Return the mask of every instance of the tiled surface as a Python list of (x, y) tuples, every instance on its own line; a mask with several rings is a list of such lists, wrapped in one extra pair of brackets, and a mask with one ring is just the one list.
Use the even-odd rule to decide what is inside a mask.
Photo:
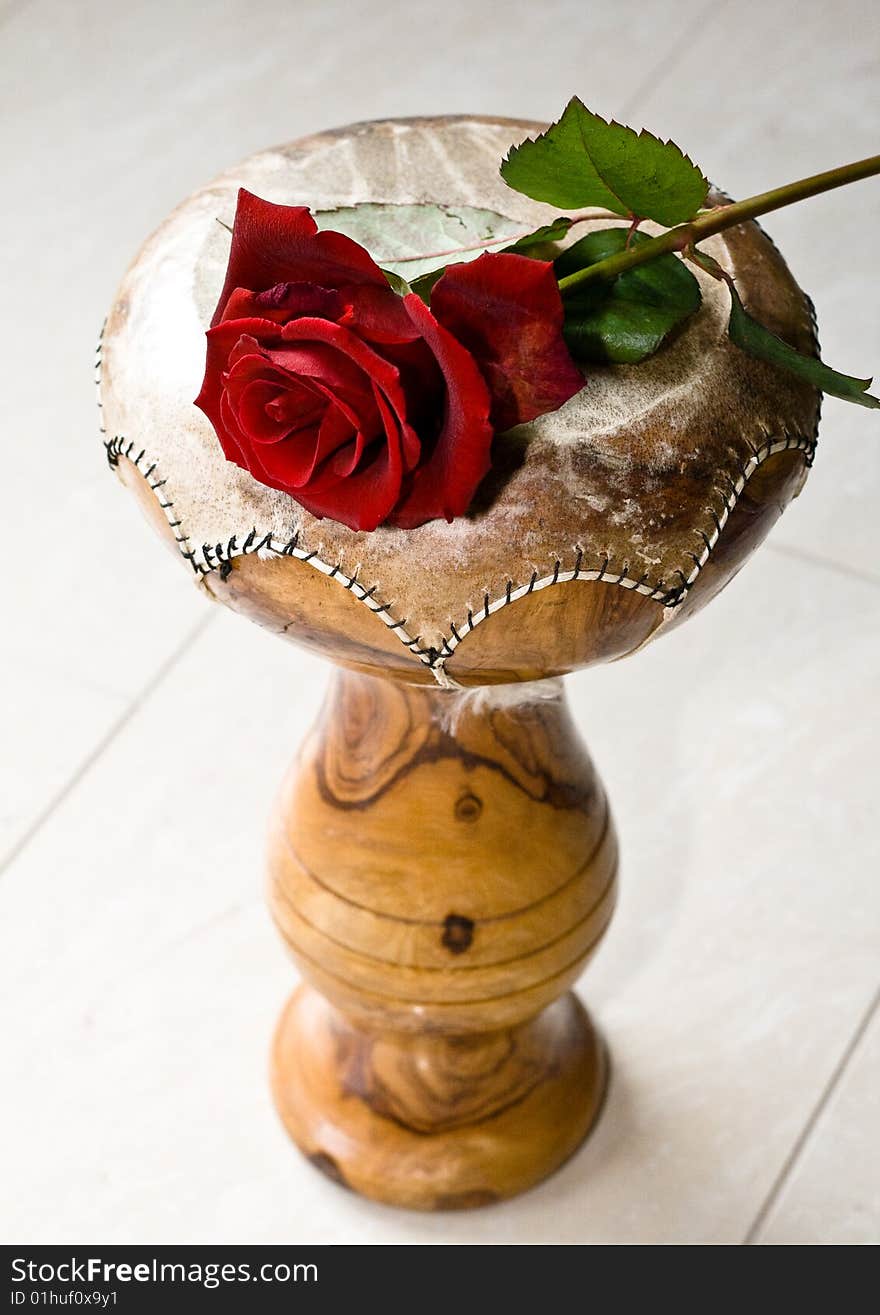
[(880, 1123), (880, 1020), (874, 1007), (864, 1035), (860, 1031), (856, 1038), (856, 1052), (845, 1068), (826, 1105), (822, 1107), (796, 1173), (786, 1180), (773, 1206), (756, 1231), (756, 1241), (762, 1244), (792, 1245), (877, 1244), (877, 1221), (880, 1216), (880, 1142), (876, 1133)]
[(41, 662), (39, 655), (25, 657), (7, 652), (3, 658), (3, 679), (6, 692), (3, 711), (3, 788), (0, 797), (0, 861), (9, 855), (53, 804), (96, 746), (105, 741), (124, 712), (128, 701), (117, 693), (68, 676), (51, 662)]
[[(830, 400), (815, 474), (760, 556), (707, 612), (636, 659), (570, 680), (572, 704), (609, 785), (624, 845), (624, 900), (583, 989), (615, 1052), (615, 1086), (599, 1132), (563, 1173), (519, 1201), (469, 1217), (408, 1217), (343, 1195), (300, 1162), (276, 1126), (264, 1085), (266, 1039), (292, 977), (263, 910), (260, 871), (263, 820), (280, 772), (315, 710), (326, 671), (311, 659), (205, 604), (101, 469), (89, 369), (96, 329), (115, 282), (135, 245), (190, 186), (248, 150), (331, 123), (386, 114), (470, 110), (549, 116), (575, 87), (597, 107), (677, 136), (720, 183), (739, 195), (876, 149), (875, 9), (867, 3), (647, 4), (624, 30), (619, 4), (507, 4), (404, 4), (276, 3), (200, 5), (25, 2), (0, 6), (0, 119), (5, 127), (7, 273), (16, 314), (0, 324), (7, 385), (4, 514), (8, 542), (4, 641), (0, 842), (20, 849), (0, 881), (0, 1030), (6, 1039), (0, 1157), (5, 1175), (0, 1236), (21, 1241), (710, 1242), (849, 1243), (880, 1237), (876, 1143), (877, 1025), (866, 1020), (877, 985), (876, 674), (880, 657), (880, 591), (874, 509), (880, 488), (876, 420)], [(815, 298), (829, 360), (866, 373), (880, 360), (880, 338), (861, 272), (840, 270), (841, 251), (868, 254), (880, 189), (870, 182), (766, 222)], [(376, 76), (393, 50), (393, 76)]]
[[(688, 94), (677, 95), (667, 79), (639, 99), (639, 116), (683, 142), (718, 184), (736, 198), (877, 153), (880, 56), (880, 13), (872, 0), (848, 0), (839, 8), (796, 0), (729, 4), (722, 19), (693, 32), (680, 54), (674, 74)], [(818, 197), (761, 221), (815, 302), (824, 359), (837, 368), (863, 377), (880, 371), (880, 319), (864, 290), (874, 273), (865, 238), (880, 225), (880, 187), (874, 180)], [(880, 541), (877, 534), (877, 493), (880, 488), (880, 447), (861, 407), (825, 398), (815, 479), (774, 531), (774, 542), (880, 577)]]

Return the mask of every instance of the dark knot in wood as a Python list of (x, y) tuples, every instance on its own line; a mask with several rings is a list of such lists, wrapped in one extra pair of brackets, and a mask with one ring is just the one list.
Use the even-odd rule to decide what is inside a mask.
[(467, 950), (472, 943), (475, 923), (465, 916), (449, 913), (444, 922), (444, 930), (441, 942), (451, 953), (458, 954)]
[(457, 820), (463, 822), (475, 822), (482, 813), (483, 805), (481, 800), (475, 795), (467, 792), (456, 801), (454, 812)]

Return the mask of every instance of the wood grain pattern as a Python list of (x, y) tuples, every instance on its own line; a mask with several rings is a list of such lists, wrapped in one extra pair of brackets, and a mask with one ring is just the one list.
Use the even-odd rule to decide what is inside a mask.
[(523, 1189), (554, 1169), (584, 1137), (600, 1105), (607, 1071), (601, 1047), (580, 1006), (566, 992), (595, 948), (610, 918), (615, 896), (616, 841), (605, 795), (555, 686), (523, 687), (518, 698), (426, 690), (341, 672), (335, 679), (321, 717), (281, 792), (270, 843), (270, 902), (279, 929), (308, 982), (289, 1005), (276, 1038), (273, 1080), (276, 1100), (289, 1132), (316, 1163), (367, 1196), (425, 1209), (489, 1202)]
[(381, 671), (388, 677), (418, 684), (435, 684), (434, 678), (423, 662), (406, 647), (399, 636), (340, 583), (299, 559), (279, 557), (267, 560), (255, 556), (235, 558), (225, 580), (219, 571), (204, 577), (204, 586), (213, 598), (275, 633), (349, 669), (367, 674)]
[(446, 664), (447, 673), (459, 684), (468, 686), (538, 679), (565, 674), (584, 667), (621, 658), (645, 643), (663, 621), (666, 610), (659, 602), (614, 583), (576, 580), (561, 582), (518, 600), (478, 622), (472, 632), (466, 633)]
[(276, 1037), (273, 1076), (274, 1097), (287, 1128), (313, 1164), (339, 1184), (386, 1203), (413, 1209), (451, 1210), (484, 1206), (527, 1189), (563, 1163), (578, 1147), (600, 1111), (607, 1080), (606, 1053), (578, 1000), (569, 993), (522, 1027), (475, 1038), (445, 1039), (427, 1034), (406, 1044), (356, 1028), (308, 986), (296, 992), (283, 1016)]

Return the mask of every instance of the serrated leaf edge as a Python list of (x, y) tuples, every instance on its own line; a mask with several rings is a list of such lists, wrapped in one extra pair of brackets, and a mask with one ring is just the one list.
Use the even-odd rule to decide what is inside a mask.
[[(577, 104), (586, 114), (598, 120), (607, 127), (617, 127), (639, 138), (648, 138), (662, 147), (672, 147), (690, 167), (696, 170), (704, 186), (703, 198), (695, 213), (704, 205), (711, 185), (701, 168), (672, 138), (663, 139), (644, 127), (637, 130), (615, 119), (606, 119), (600, 114), (589, 109), (580, 97), (576, 95), (571, 97), (559, 118), (535, 137), (527, 137), (511, 147), (503, 158), (499, 171), (506, 185), (519, 192), (504, 176), (504, 165), (510, 163), (524, 146), (536, 144), (546, 138), (552, 130), (560, 124), (572, 105)], [(578, 131), (582, 145), (602, 185), (624, 210), (620, 217), (632, 220), (647, 218), (635, 214), (624, 202), (599, 172), (586, 141), (579, 120)], [(563, 206), (553, 208), (562, 210)]]

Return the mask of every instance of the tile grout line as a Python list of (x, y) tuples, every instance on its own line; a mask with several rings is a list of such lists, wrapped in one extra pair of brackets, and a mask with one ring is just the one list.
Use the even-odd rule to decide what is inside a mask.
[(10, 867), (78, 784), (97, 762), (139, 708), (155, 691), (183, 655), (215, 619), (215, 614), (210, 612), (194, 625), (181, 642), (156, 669), (154, 673), (134, 696), (104, 734), (82, 760), (72, 774), (0, 860), (0, 877)]
[(770, 1189), (743, 1240), (743, 1245), (753, 1245), (791, 1176), (792, 1171), (800, 1159), (815, 1129), (842, 1080), (880, 1005), (880, 988), (878, 988), (839, 1058), (826, 1084), (784, 1161)]
[[(685, 34), (676, 37), (671, 48), (659, 60), (652, 71), (643, 77), (633, 93), (626, 98), (620, 110), (621, 121), (625, 121), (629, 115), (637, 111), (641, 100), (665, 81), (668, 75), (675, 67), (687, 47), (687, 29)], [(729, 7), (729, 0), (709, 0), (688, 26), (698, 28), (701, 37), (716, 17)]]
[(781, 543), (767, 542), (766, 547), (770, 550), (794, 560), (801, 561), (809, 565), (825, 568), (844, 576), (880, 588), (880, 576), (872, 572), (850, 567), (817, 553), (792, 545)]

